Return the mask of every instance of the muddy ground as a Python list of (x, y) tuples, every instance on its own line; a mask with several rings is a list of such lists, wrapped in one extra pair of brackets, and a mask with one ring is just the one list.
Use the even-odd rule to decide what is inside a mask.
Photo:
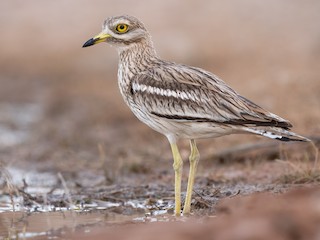
[[(320, 213), (320, 167), (318, 161), (318, 151), (320, 144), (320, 3), (314, 0), (306, 2), (283, 0), (260, 2), (248, 0), (242, 1), (169, 1), (106, 1), (49, 1), (33, 0), (26, 2), (14, 0), (1, 2), (0, 27), (1, 31), (0, 62), (0, 239), (164, 239), (319, 239)], [(124, 104), (117, 87), (117, 55), (115, 50), (103, 44), (86, 49), (81, 48), (82, 44), (98, 32), (105, 17), (124, 13), (134, 15), (143, 20), (152, 35), (158, 52), (163, 58), (204, 68), (217, 74), (240, 93), (267, 109), (291, 121), (296, 132), (312, 139), (314, 144), (296, 143), (284, 144), (255, 136), (241, 135), (202, 140), (198, 142), (201, 158), (194, 193), (192, 217), (173, 218), (173, 182), (172, 157), (167, 140), (138, 121)], [(183, 189), (186, 189), (189, 147), (188, 142), (182, 140), (179, 144), (184, 160)]]

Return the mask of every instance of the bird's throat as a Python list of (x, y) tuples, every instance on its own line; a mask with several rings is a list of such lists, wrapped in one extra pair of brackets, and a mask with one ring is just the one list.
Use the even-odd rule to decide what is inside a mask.
[(137, 70), (141, 70), (148, 65), (149, 65), (149, 63), (158, 59), (157, 55), (152, 43), (150, 39), (145, 39), (141, 41), (129, 45), (118, 49), (119, 55), (119, 60), (122, 65), (134, 68)]

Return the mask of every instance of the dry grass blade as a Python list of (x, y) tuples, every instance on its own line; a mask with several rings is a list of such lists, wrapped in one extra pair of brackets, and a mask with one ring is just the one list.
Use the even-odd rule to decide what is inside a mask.
[(7, 171), (6, 167), (4, 166), (2, 162), (0, 162), (0, 177), (4, 179), (5, 187), (6, 188), (2, 190), (2, 193), (6, 192), (8, 193), (10, 197), (13, 210), (14, 212), (15, 210), (15, 208), (14, 195), (17, 196), (19, 196), (19, 190), (13, 183), (11, 174)]
[(314, 151), (314, 158), (313, 163), (309, 161), (309, 157), (306, 155), (304, 159), (299, 161), (298, 163), (294, 163), (289, 161), (277, 160), (279, 162), (285, 164), (289, 167), (288, 172), (282, 176), (277, 180), (278, 182), (287, 184), (291, 183), (295, 184), (310, 183), (320, 182), (320, 167), (318, 163), (319, 151), (318, 147), (316, 145), (312, 140), (310, 143), (311, 146)]

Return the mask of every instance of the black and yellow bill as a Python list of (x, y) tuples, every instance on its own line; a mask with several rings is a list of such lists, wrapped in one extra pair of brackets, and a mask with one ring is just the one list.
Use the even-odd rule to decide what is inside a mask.
[(105, 42), (107, 38), (109, 38), (111, 35), (103, 32), (99, 34), (85, 42), (83, 46), (81, 47), (87, 47), (103, 42)]

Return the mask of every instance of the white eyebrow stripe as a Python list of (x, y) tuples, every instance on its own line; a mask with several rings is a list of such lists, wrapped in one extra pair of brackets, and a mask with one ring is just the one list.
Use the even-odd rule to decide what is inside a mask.
[(166, 89), (150, 86), (148, 86), (144, 84), (133, 83), (132, 86), (132, 90), (135, 92), (146, 92), (152, 94), (161, 95), (159, 96), (173, 97), (179, 99), (186, 100), (190, 100), (195, 102), (199, 101), (203, 102), (203, 101), (192, 93), (178, 90)]

